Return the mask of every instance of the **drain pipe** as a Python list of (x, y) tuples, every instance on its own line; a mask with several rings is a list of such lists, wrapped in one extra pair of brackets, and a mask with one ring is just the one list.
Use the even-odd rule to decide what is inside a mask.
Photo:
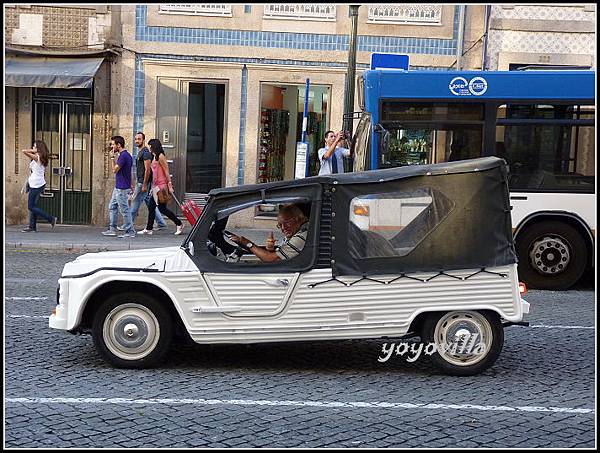
[(485, 5), (484, 24), (484, 30), (482, 52), (482, 70), (485, 71), (487, 70), (487, 51), (489, 35), (489, 26), (491, 11), (491, 5)]
[(466, 5), (459, 5), (459, 20), (458, 29), (457, 44), (456, 63), (456, 67), (458, 71), (462, 70), (462, 57), (464, 45), (464, 33), (466, 10)]

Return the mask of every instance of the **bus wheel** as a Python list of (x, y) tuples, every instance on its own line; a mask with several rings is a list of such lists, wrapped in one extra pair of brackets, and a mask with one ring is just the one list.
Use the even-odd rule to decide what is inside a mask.
[(115, 295), (106, 300), (99, 308), (94, 318), (92, 328), (92, 336), (97, 349), (102, 357), (108, 362), (117, 367), (124, 368), (147, 368), (155, 365), (162, 359), (169, 348), (173, 332), (173, 325), (169, 311), (155, 299), (143, 293), (129, 292)]
[(499, 315), (492, 312), (464, 311), (454, 311), (446, 313), (433, 313), (426, 318), (423, 324), (421, 337), (426, 346), (435, 343), (435, 351), (431, 356), (432, 360), (436, 366), (446, 374), (458, 376), (468, 376), (478, 374), (490, 367), (498, 358), (502, 349), (504, 338), (503, 327)]
[(532, 288), (551, 290), (566, 290), (575, 284), (581, 277), (585, 271), (588, 259), (588, 253), (585, 241), (576, 229), (565, 223), (557, 221), (548, 221), (534, 224), (519, 234), (516, 241), (516, 249), (519, 260), (518, 267), (519, 279)]

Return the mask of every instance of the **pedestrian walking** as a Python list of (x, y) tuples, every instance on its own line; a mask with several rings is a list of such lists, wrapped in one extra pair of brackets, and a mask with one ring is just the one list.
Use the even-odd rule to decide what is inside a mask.
[(174, 192), (169, 172), (167, 160), (161, 142), (157, 139), (151, 139), (148, 143), (151, 152), (154, 158), (151, 163), (152, 177), (153, 177), (152, 186), (152, 197), (149, 204), (149, 213), (147, 225), (145, 229), (137, 233), (141, 235), (149, 235), (153, 234), (152, 228), (155, 218), (155, 207), (158, 206), (160, 212), (165, 215), (174, 222), (177, 227), (174, 235), (180, 235), (183, 231), (183, 223), (174, 213), (167, 208), (167, 203)]
[[(145, 144), (145, 134), (138, 131), (135, 135), (135, 144), (138, 149), (138, 153), (136, 161), (136, 178), (132, 180), (132, 185), (131, 206), (130, 205), (132, 222), (135, 226), (135, 222), (140, 207), (143, 201), (148, 207), (151, 198), (152, 176), (151, 165), (152, 155)], [(158, 208), (159, 207), (155, 207), (155, 219), (159, 229), (167, 228), (167, 226)], [(117, 227), (118, 230), (124, 230), (123, 227)]]
[(125, 139), (121, 136), (113, 136), (111, 139), (111, 161), (113, 173), (115, 174), (115, 184), (109, 205), (109, 229), (101, 233), (106, 236), (117, 236), (117, 231), (118, 209), (124, 217), (124, 223), (123, 228), (125, 232), (118, 237), (135, 237), (135, 232), (131, 218), (131, 214), (128, 203), (128, 199), (131, 188), (131, 172), (133, 161), (132, 157), (125, 148)]
[(39, 216), (47, 220), (54, 229), (57, 218), (50, 215), (37, 206), (40, 195), (44, 190), (46, 185), (45, 176), (45, 171), (49, 161), (49, 151), (44, 141), (39, 140), (35, 140), (31, 149), (23, 150), (24, 154), (32, 160), (29, 165), (30, 173), (25, 189), (28, 193), (29, 225), (22, 232), (37, 232), (37, 217)]

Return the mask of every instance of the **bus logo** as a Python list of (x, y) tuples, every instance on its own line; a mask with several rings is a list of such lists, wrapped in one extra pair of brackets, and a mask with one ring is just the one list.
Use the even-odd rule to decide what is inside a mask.
[(465, 78), (460, 76), (452, 79), (449, 85), (450, 92), (456, 96), (480, 96), (484, 94), (487, 90), (488, 86), (487, 81), (482, 77), (475, 77), (468, 82)]
[(487, 81), (482, 77), (476, 77), (470, 80), (468, 87), (469, 91), (474, 95), (479, 96), (484, 94), (487, 90)]
[(459, 96), (469, 95), (468, 83), (466, 79), (462, 77), (456, 77), (450, 81), (449, 88), (454, 95)]

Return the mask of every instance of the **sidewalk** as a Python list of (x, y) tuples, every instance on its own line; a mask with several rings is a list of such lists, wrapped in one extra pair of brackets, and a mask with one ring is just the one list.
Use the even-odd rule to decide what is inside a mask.
[[(43, 250), (77, 252), (83, 253), (90, 252), (141, 249), (176, 246), (180, 246), (191, 230), (189, 223), (185, 222), (184, 233), (178, 236), (174, 235), (175, 227), (171, 224), (164, 230), (154, 230), (153, 236), (138, 236), (134, 238), (123, 238), (104, 236), (100, 233), (106, 230), (106, 227), (79, 225), (57, 225), (53, 231), (47, 223), (38, 223), (38, 231), (34, 233), (24, 233), (20, 231), (25, 227), (21, 225), (5, 225), (5, 251), (15, 250), (36, 249)], [(234, 231), (253, 241), (262, 242), (270, 230), (238, 229)]]

